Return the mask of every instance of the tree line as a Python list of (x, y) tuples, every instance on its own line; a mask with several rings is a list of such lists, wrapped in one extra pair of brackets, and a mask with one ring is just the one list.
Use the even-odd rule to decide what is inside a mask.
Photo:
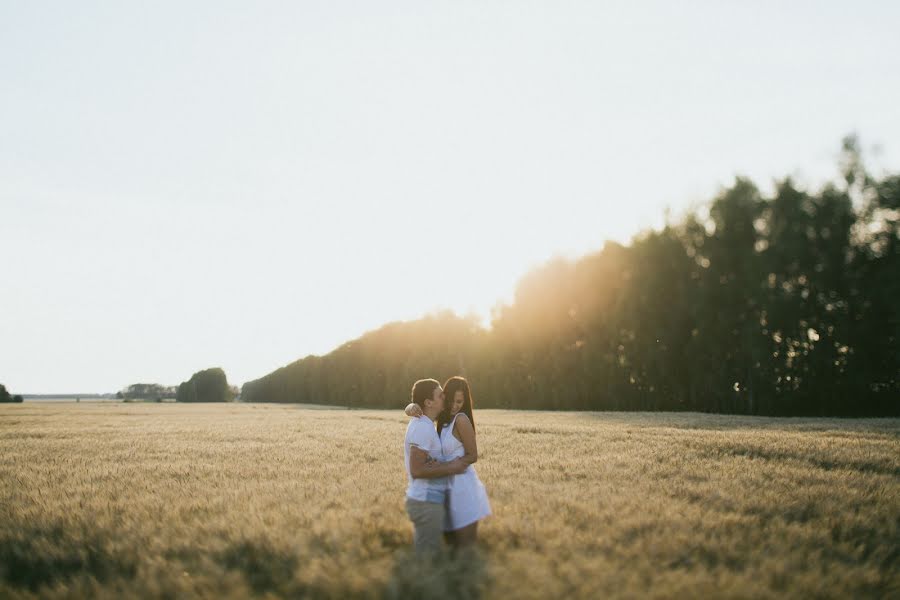
[(150, 400), (161, 401), (167, 399), (175, 399), (177, 387), (173, 386), (166, 386), (155, 383), (138, 383), (132, 384), (116, 393), (117, 399), (132, 400), (141, 400), (145, 401)]
[(419, 378), (462, 374), (470, 379), (478, 406), (523, 409), (694, 411), (766, 415), (900, 416), (900, 175), (874, 176), (866, 171), (855, 136), (843, 140), (839, 179), (814, 192), (800, 188), (788, 176), (777, 182), (774, 193), (766, 196), (750, 179), (739, 177), (704, 208), (658, 230), (643, 231), (628, 246), (608, 241), (601, 250), (574, 261), (555, 259), (529, 272), (518, 283), (513, 302), (495, 309), (489, 329), (481, 327), (476, 319), (445, 312), (409, 322), (392, 323), (344, 344), (326, 356), (308, 356), (243, 386), (243, 401), (320, 403), (356, 407), (399, 408), (407, 402), (411, 383)]
[(140, 383), (132, 384), (116, 393), (116, 398), (124, 400), (160, 401), (171, 399), (180, 402), (231, 402), (241, 393), (238, 387), (229, 385), (224, 371), (220, 368), (215, 367), (196, 372), (187, 380), (176, 386), (167, 386), (155, 383)]
[(220, 367), (202, 370), (193, 374), (190, 379), (180, 384), (176, 391), (176, 402), (232, 402), (237, 394), (237, 389), (228, 385), (226, 375)]
[(15, 395), (10, 394), (6, 387), (2, 384), (0, 384), (0, 403), (19, 403), (23, 402), (23, 397), (17, 394)]

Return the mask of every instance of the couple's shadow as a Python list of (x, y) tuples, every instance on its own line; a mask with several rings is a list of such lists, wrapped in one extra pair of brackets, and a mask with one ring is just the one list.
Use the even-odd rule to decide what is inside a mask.
[(486, 553), (477, 547), (459, 549), (449, 548), (430, 556), (418, 556), (410, 549), (405, 549), (396, 553), (390, 579), (386, 584), (384, 598), (456, 599), (478, 599), (483, 596), (489, 581)]

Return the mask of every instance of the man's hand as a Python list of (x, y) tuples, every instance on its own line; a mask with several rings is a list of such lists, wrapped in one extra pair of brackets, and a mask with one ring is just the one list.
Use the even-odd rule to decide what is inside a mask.
[(468, 468), (469, 464), (461, 459), (462, 458), (458, 458), (446, 464), (450, 467), (451, 474), (456, 475), (462, 473)]
[(413, 478), (424, 478), (428, 479), (460, 474), (469, 466), (463, 459), (459, 458), (446, 462), (442, 462), (431, 457), (423, 450), (413, 445), (410, 449), (410, 473)]
[(405, 410), (405, 415), (416, 418), (420, 417), (424, 414), (421, 408), (418, 404), (414, 403), (410, 403)]

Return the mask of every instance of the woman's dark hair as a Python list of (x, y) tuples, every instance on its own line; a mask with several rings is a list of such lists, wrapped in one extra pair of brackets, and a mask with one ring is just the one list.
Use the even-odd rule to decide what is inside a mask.
[(436, 379), (422, 379), (415, 382), (412, 388), (411, 396), (411, 400), (421, 408), (424, 410), (424, 401), (433, 397), (433, 391), (441, 385)]
[(452, 418), (450, 411), (456, 392), (461, 390), (464, 394), (464, 398), (463, 405), (460, 412), (466, 414), (474, 429), (475, 426), (473, 414), (474, 404), (469, 385), (466, 379), (460, 376), (455, 376), (448, 379), (444, 385), (445, 401), (444, 411), (439, 415), (438, 424), (439, 435), (444, 425), (448, 424)]

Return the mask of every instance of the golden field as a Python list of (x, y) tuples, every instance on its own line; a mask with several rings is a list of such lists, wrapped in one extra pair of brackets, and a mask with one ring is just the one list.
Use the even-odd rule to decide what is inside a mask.
[(494, 515), (481, 524), (479, 553), (445, 557), (432, 566), (410, 558), (411, 526), (402, 507), (405, 488), (402, 441), (407, 420), (400, 411), (324, 410), (292, 405), (217, 404), (27, 403), (0, 407), (0, 598), (222, 598), (265, 597), (356, 598), (588, 598), (767, 597), (866, 598), (900, 597), (900, 420), (785, 419), (680, 413), (563, 413), (486, 410), (475, 413), (481, 460), (475, 466), (490, 494)]

